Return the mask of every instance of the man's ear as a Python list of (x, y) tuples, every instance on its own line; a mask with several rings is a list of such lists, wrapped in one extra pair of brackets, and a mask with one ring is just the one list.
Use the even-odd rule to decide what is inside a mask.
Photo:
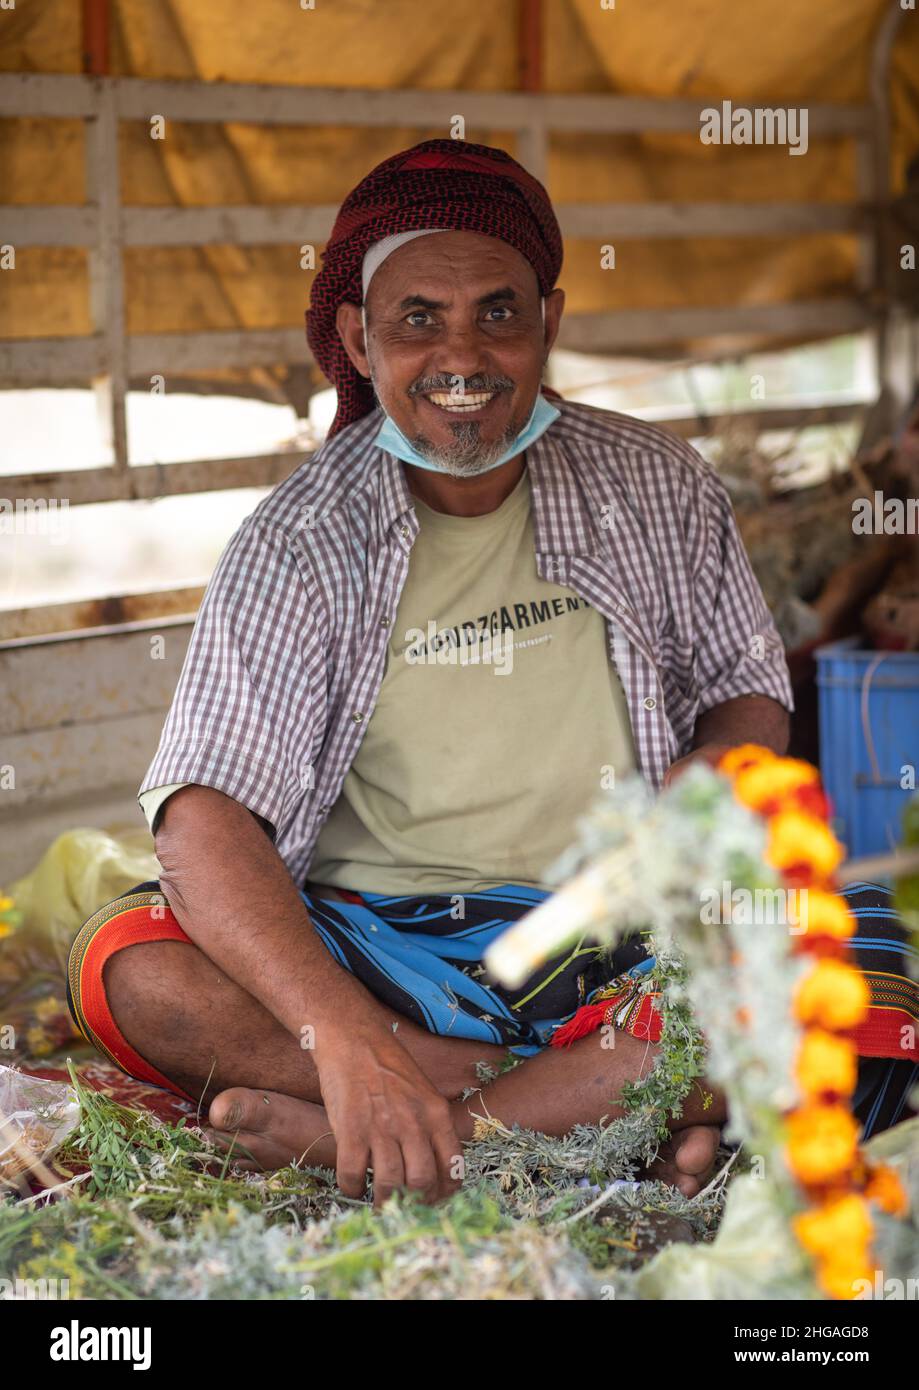
[(547, 359), (558, 333), (565, 302), (565, 294), (562, 289), (556, 288), (545, 297), (544, 351)]
[(371, 377), (363, 328), (361, 306), (345, 301), (338, 306), (336, 313), (336, 327), (348, 357), (358, 372), (367, 379)]

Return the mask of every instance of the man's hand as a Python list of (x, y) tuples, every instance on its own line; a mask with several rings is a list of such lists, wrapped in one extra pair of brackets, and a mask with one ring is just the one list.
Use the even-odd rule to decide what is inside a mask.
[(667, 771), (664, 778), (664, 787), (668, 786), (679, 777), (690, 767), (695, 763), (702, 762), (714, 768), (722, 756), (733, 745), (723, 744), (709, 744), (698, 748), (675, 762)]
[(374, 1205), (380, 1206), (394, 1190), (406, 1187), (421, 1194), (427, 1202), (448, 1196), (460, 1186), (462, 1145), (454, 1127), (449, 1105), (397, 1040), (388, 1023), (371, 1015), (356, 1025), (350, 1020), (340, 1028), (326, 1021), (317, 1027), (315, 1055), (323, 1101), (336, 1139), (338, 1188), (347, 1196), (357, 1198), (363, 1194), (368, 1166), (373, 1168)]

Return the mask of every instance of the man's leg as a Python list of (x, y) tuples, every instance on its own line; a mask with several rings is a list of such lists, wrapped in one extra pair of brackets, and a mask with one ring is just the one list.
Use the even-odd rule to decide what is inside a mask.
[[(112, 956), (103, 970), (109, 1006), (121, 1031), (138, 1053), (187, 1093), (210, 1104), (210, 1123), (252, 1166), (281, 1167), (314, 1145), (308, 1162), (335, 1164), (334, 1142), (316, 1139), (330, 1131), (311, 1054), (249, 994), (224, 976), (198, 948), (185, 942), (163, 941), (128, 946)], [(620, 1113), (613, 1100), (624, 1081), (637, 1078), (653, 1059), (650, 1048), (627, 1034), (617, 1035), (617, 1049), (599, 1048), (599, 1033), (565, 1050), (549, 1049), (496, 1080), (479, 1096), (455, 1105), (461, 1138), (472, 1137), (473, 1113), (484, 1105), (507, 1124), (516, 1123), (551, 1133), (564, 1133), (573, 1125)], [(402, 1043), (440, 1091), (451, 1100), (479, 1083), (475, 1063), (501, 1064), (508, 1054), (503, 1047), (433, 1035), (405, 1018), (394, 1019)], [(698, 1129), (684, 1124), (670, 1151), (656, 1166), (654, 1175), (676, 1184), (690, 1195), (699, 1187), (698, 1177), (710, 1167), (717, 1144), (717, 1130), (708, 1128), (717, 1116), (699, 1111)]]
[[(618, 1099), (624, 1084), (648, 1073), (657, 1048), (626, 1033), (617, 1034), (615, 1049), (602, 1047), (599, 1032), (581, 1040), (568, 1049), (547, 1049), (485, 1086), (479, 1095), (452, 1103), (455, 1128), (463, 1142), (473, 1139), (476, 1116), (493, 1117), (509, 1127), (514, 1125), (561, 1136), (577, 1124), (592, 1124), (624, 1113)], [(218, 1096), (209, 1110), (215, 1138), (234, 1148), (248, 1167), (274, 1168), (302, 1158), (310, 1164), (335, 1166), (335, 1145), (324, 1107), (286, 1095), (235, 1087)], [(719, 1130), (726, 1117), (723, 1098), (698, 1086), (686, 1101), (682, 1116), (673, 1121), (674, 1142), (652, 1174), (679, 1187), (689, 1197), (699, 1190), (717, 1152)]]
[[(154, 941), (127, 946), (108, 958), (103, 971), (108, 1006), (123, 1036), (142, 1057), (187, 1094), (206, 1103), (230, 1086), (262, 1088), (318, 1103), (321, 1099), (318, 1077), (311, 1053), (243, 988), (222, 974), (206, 955), (190, 942)], [(505, 1047), (463, 1039), (445, 1039), (393, 1014), (398, 1039), (442, 1094), (451, 1099), (460, 1095), (466, 1087), (479, 1085), (476, 1062), (501, 1063), (508, 1056)]]

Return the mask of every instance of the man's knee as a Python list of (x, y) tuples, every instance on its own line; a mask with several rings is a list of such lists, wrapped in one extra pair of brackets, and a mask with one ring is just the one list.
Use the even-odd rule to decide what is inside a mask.
[(106, 960), (102, 971), (107, 1003), (113, 1017), (128, 1036), (151, 1025), (174, 1036), (196, 1010), (194, 1002), (197, 948), (190, 943), (167, 940), (131, 944), (117, 951)]

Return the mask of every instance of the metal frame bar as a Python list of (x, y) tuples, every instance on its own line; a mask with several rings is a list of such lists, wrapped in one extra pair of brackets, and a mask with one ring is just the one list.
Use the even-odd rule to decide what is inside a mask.
[[(563, 233), (567, 238), (615, 237), (617, 242), (631, 239), (738, 236), (800, 235), (842, 231), (874, 236), (868, 209), (858, 203), (818, 204), (771, 203), (767, 204), (673, 203), (559, 203), (555, 209)], [(327, 240), (338, 209), (332, 205), (220, 206), (188, 208), (124, 208), (121, 215), (121, 237), (123, 246), (198, 246), (218, 244), (268, 245), (296, 245)], [(0, 204), (0, 221), (6, 241), (35, 246), (90, 246), (96, 239), (101, 218), (96, 206), (60, 206), (26, 207)]]
[[(96, 114), (100, 93), (108, 84), (115, 89), (115, 108), (120, 119), (148, 120), (152, 114), (164, 114), (174, 121), (237, 122), (265, 125), (280, 124), (377, 128), (390, 126), (424, 128), (448, 126), (451, 116), (461, 110), (468, 124), (521, 132), (538, 123), (552, 130), (616, 134), (699, 131), (701, 111), (715, 102), (697, 99), (468, 91), (372, 90), (130, 79), (88, 79), (74, 75), (14, 74), (0, 76), (0, 116), (90, 117)], [(865, 105), (813, 103), (808, 106), (809, 133), (818, 136), (856, 136), (871, 132), (871, 109)]]
[(557, 342), (560, 347), (587, 353), (618, 351), (626, 355), (632, 349), (695, 338), (729, 335), (741, 337), (753, 334), (768, 334), (778, 339), (802, 336), (830, 336), (861, 331), (875, 322), (871, 308), (857, 299), (839, 298), (825, 300), (756, 305), (722, 306), (620, 311), (610, 313), (563, 316)]
[(282, 453), (135, 466), (119, 472), (109, 467), (83, 468), (64, 471), (0, 476), (0, 485), (10, 497), (26, 496), (33, 500), (66, 499), (68, 506), (84, 505), (115, 501), (153, 500), (167, 496), (251, 487), (272, 486), (286, 478), (308, 456), (301, 452)]
[[(110, 468), (83, 469), (3, 477), (0, 482), (12, 496), (28, 495), (32, 500), (42, 502), (65, 496), (70, 506), (129, 500), (155, 500), (162, 497), (250, 487), (271, 487), (284, 480), (310, 455), (294, 451), (264, 455), (135, 466), (120, 475)], [(694, 417), (677, 417), (650, 421), (690, 438), (705, 435), (724, 425), (728, 419), (759, 426), (761, 430), (789, 428), (811, 424), (837, 423), (855, 417), (864, 407), (858, 402), (815, 406), (788, 406), (713, 416), (711, 421), (703, 422)]]
[(121, 219), (120, 174), (118, 152), (118, 124), (114, 88), (108, 82), (101, 87), (96, 115), (87, 122), (86, 159), (87, 189), (89, 200), (97, 209), (97, 236), (90, 249), (90, 309), (93, 326), (102, 344), (102, 370), (93, 379), (104, 440), (112, 451), (116, 473), (123, 473), (129, 466), (126, 420), (127, 366)]
[[(870, 283), (881, 301), (886, 301), (893, 272), (887, 261), (886, 248), (891, 190), (890, 149), (891, 141), (891, 114), (889, 92), (890, 69), (893, 49), (905, 12), (899, 0), (888, 0), (888, 7), (880, 24), (873, 48), (870, 77), (872, 124), (869, 138), (870, 148), (866, 150), (862, 164), (862, 176), (874, 207), (873, 242), (866, 242), (865, 256), (871, 259)], [(889, 314), (878, 315), (875, 331), (875, 353), (878, 379), (883, 390), (889, 387), (891, 378)], [(895, 407), (893, 394), (885, 390), (892, 411)]]

